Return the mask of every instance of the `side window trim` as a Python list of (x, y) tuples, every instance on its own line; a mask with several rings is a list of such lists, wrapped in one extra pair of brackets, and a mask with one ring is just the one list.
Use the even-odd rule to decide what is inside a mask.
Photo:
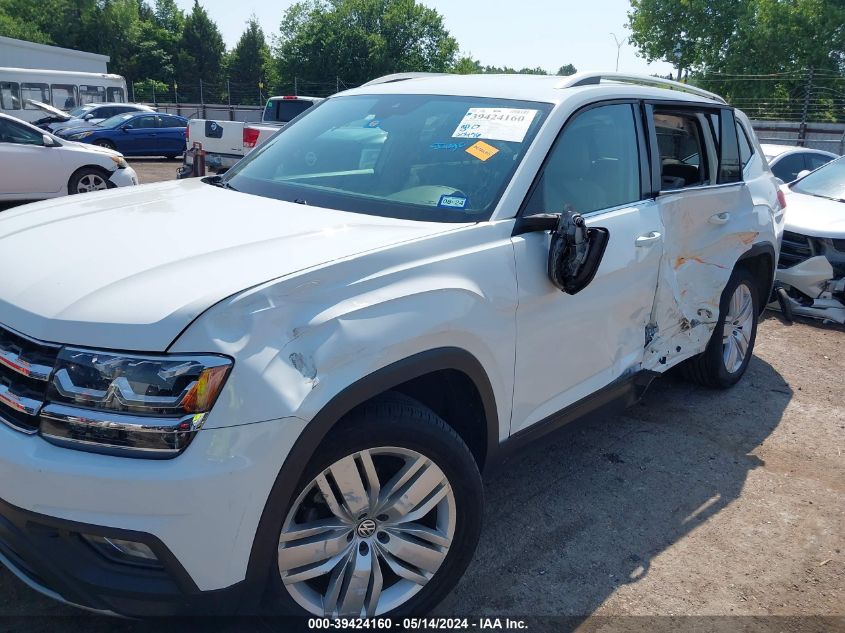
[(632, 108), (632, 114), (638, 137), (638, 143), (637, 147), (640, 166), (640, 198), (630, 203), (583, 213), (584, 216), (592, 216), (636, 205), (654, 196), (645, 193), (647, 181), (650, 171), (650, 167), (647, 160), (646, 145), (641, 121), (638, 112), (642, 105), (642, 100), (634, 98), (623, 98), (598, 101), (585, 105), (571, 113), (558, 131), (519, 207), (515, 219), (519, 224), (519, 219), (525, 216), (527, 207), (540, 183), (558, 142), (570, 124), (582, 114), (590, 110), (605, 106), (629, 104)]
[[(718, 104), (713, 105), (693, 102), (681, 102), (665, 100), (645, 100), (644, 105), (648, 134), (651, 145), (650, 157), (653, 166), (661, 165), (653, 116), (655, 107), (666, 107), (678, 110), (702, 113), (710, 121), (710, 115), (716, 114), (720, 119), (722, 111), (729, 111), (733, 114), (734, 108)], [(659, 195), (669, 194), (681, 191), (732, 187), (745, 184), (743, 180), (725, 183), (718, 182), (719, 171), (721, 158), (721, 146), (719, 139), (718, 131), (713, 129), (712, 120), (711, 121), (709, 136), (714, 144), (713, 149), (717, 156), (716, 173), (710, 176), (710, 184), (686, 187), (682, 190), (661, 191), (661, 184), (660, 171), (655, 168), (652, 172), (652, 184), (659, 191)], [(734, 116), (735, 128), (741, 124)]]

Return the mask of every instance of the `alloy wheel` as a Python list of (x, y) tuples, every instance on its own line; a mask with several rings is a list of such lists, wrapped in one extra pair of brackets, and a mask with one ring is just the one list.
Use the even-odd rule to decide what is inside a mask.
[(108, 188), (105, 179), (98, 174), (91, 173), (83, 176), (79, 179), (76, 188), (78, 193), (84, 193), (99, 190), (104, 190)]
[(455, 534), (456, 512), (455, 495), (443, 471), (430, 459), (413, 450), (396, 447), (380, 447), (356, 452), (337, 461), (317, 475), (304, 489), (291, 508), (281, 530), (278, 554), (278, 565), (284, 587), (295, 601), (309, 613), (322, 616), (372, 617), (388, 612), (406, 603), (431, 580), (447, 556)]
[(729, 302), (723, 330), (723, 358), (726, 370), (730, 373), (735, 373), (742, 367), (749, 349), (754, 323), (754, 308), (752, 294), (749, 288), (741, 282), (736, 288)]

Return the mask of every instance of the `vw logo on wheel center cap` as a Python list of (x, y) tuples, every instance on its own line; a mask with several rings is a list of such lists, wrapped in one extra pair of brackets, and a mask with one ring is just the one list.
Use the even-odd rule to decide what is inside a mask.
[(372, 536), (376, 531), (377, 525), (375, 521), (371, 519), (365, 519), (359, 523), (357, 527), (357, 533), (360, 538), (368, 538)]

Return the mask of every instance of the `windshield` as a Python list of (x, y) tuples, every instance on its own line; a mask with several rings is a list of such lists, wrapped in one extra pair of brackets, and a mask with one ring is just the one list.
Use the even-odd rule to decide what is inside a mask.
[(125, 113), (116, 115), (104, 120), (96, 125), (100, 127), (108, 128), (112, 129), (117, 127), (128, 120), (134, 117), (136, 113)]
[(791, 189), (797, 192), (840, 201), (845, 201), (845, 159), (840, 158), (825, 165), (791, 185)]
[(94, 106), (89, 105), (87, 106), (81, 106), (76, 108), (69, 111), (68, 115), (73, 118), (80, 118), (88, 112), (94, 108)]
[(483, 98), (419, 95), (370, 95), (338, 97), (324, 101), (241, 161), (224, 176), (224, 182), (238, 191), (304, 204), (352, 212), (425, 221), (468, 222), (488, 219), (535, 135), (550, 110), (551, 104)]

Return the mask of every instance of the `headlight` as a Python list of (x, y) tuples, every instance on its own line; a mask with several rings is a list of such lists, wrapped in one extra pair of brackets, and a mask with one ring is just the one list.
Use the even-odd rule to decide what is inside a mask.
[(94, 133), (90, 131), (86, 131), (88, 132), (72, 133), (67, 137), (73, 140), (77, 140), (85, 138)]
[(124, 169), (128, 167), (128, 164), (122, 156), (109, 156), (117, 165), (117, 169)]
[(47, 403), (41, 411), (40, 434), (48, 441), (70, 447), (122, 455), (162, 458), (172, 457), (183, 451), (200, 428), (222, 389), (233, 363), (230, 358), (213, 355), (145, 356), (126, 355), (65, 347), (60, 351), (47, 392)]

